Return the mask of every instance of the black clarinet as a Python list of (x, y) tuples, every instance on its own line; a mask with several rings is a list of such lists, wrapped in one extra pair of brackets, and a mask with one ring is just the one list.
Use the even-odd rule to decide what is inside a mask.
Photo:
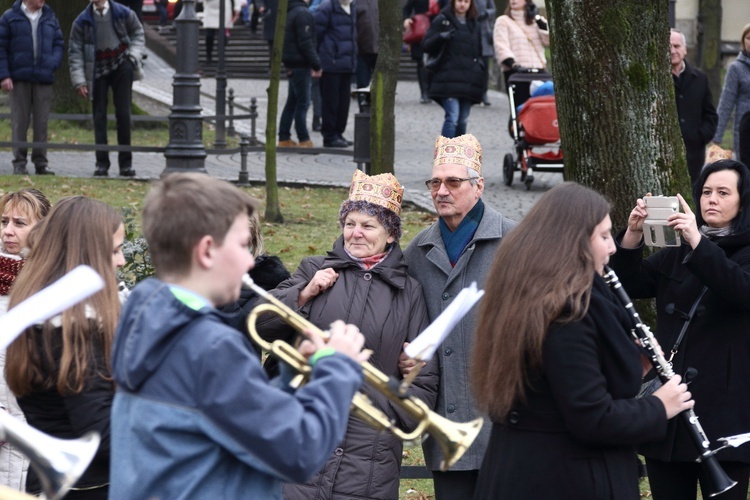
[[(605, 273), (603, 277), (627, 311), (632, 323), (631, 333), (640, 343), (662, 383), (669, 381), (675, 374), (671, 364), (664, 357), (652, 332), (642, 321), (631, 300), (622, 286), (617, 276), (613, 270), (605, 266)], [(715, 451), (710, 449), (710, 442), (693, 409), (680, 412), (680, 417), (700, 455), (696, 460), (704, 469), (708, 478), (708, 484), (711, 498), (728, 490), (738, 483), (728, 476), (715, 458)]]

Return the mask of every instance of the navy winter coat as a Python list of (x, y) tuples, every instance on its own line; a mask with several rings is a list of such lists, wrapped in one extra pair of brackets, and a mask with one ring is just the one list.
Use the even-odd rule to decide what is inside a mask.
[(315, 26), (315, 21), (311, 12), (309, 12), (307, 4), (302, 0), (290, 0), (287, 13), (282, 58), (284, 65), (288, 68), (311, 68), (317, 71), (321, 69), (320, 60), (317, 51), (317, 46)]
[(0, 17), (0, 80), (8, 78), (19, 81), (50, 84), (54, 83), (54, 73), (61, 64), (64, 50), (64, 39), (57, 19), (51, 7), (44, 5), (37, 30), (38, 50), (38, 56), (35, 61), (33, 50), (33, 44), (31, 24), (21, 7), (21, 0), (16, 0), (13, 6)]
[(356, 10), (352, 4), (351, 13), (347, 14), (341, 6), (339, 0), (324, 0), (315, 12), (316, 30), (318, 42), (318, 51), (321, 61), (321, 65), (324, 72), (339, 73), (351, 73), (355, 71), (357, 58), (356, 33)]

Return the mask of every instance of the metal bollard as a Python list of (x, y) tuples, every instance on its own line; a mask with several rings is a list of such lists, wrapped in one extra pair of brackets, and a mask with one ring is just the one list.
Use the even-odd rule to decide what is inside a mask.
[(370, 87), (353, 90), (352, 94), (356, 96), (359, 106), (359, 113), (355, 114), (354, 130), (353, 161), (357, 163), (357, 167), (369, 175), (370, 171), (370, 109), (371, 105), (370, 98)]
[(234, 112), (234, 103), (235, 97), (233, 88), (228, 88), (228, 121), (227, 134), (232, 137), (235, 136), (235, 132), (233, 116)]
[(244, 134), (240, 134), (240, 142), (239, 142), (241, 161), (241, 166), (237, 185), (243, 187), (250, 187), (249, 176), (248, 177), (247, 165), (248, 147), (250, 146), (250, 142), (247, 134), (242, 133)]
[(256, 122), (258, 115), (258, 109), (257, 100), (254, 96), (251, 100), (250, 108), (251, 132), (249, 139), (249, 146), (257, 146), (261, 144), (256, 135)]

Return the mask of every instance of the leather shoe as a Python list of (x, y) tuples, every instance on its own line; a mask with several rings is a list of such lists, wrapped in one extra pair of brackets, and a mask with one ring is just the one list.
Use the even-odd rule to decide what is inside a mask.
[(106, 168), (102, 167), (97, 167), (93, 175), (97, 177), (108, 177), (108, 171)]
[(353, 142), (347, 139), (340, 135), (339, 134), (338, 138), (343, 141), (349, 146), (352, 146), (353, 144)]
[(324, 147), (337, 148), (345, 148), (349, 146), (350, 144), (345, 140), (341, 138), (335, 138), (331, 140), (324, 140)]
[(131, 167), (126, 167), (128, 168), (121, 168), (119, 171), (119, 175), (123, 177), (134, 177), (136, 174), (135, 170)]
[(50, 170), (45, 166), (41, 166), (43, 167), (35, 167), (35, 174), (38, 175), (55, 175), (55, 172)]
[(13, 174), (18, 175), (27, 175), (28, 171), (26, 167), (24, 166), (14, 166), (13, 169)]

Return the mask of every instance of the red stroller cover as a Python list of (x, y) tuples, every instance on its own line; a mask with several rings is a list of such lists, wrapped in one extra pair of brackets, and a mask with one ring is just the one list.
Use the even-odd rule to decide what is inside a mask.
[(525, 134), (525, 139), (528, 144), (540, 144), (553, 143), (560, 140), (558, 121), (555, 102), (555, 97), (551, 95), (529, 98), (521, 109), (518, 119)]

